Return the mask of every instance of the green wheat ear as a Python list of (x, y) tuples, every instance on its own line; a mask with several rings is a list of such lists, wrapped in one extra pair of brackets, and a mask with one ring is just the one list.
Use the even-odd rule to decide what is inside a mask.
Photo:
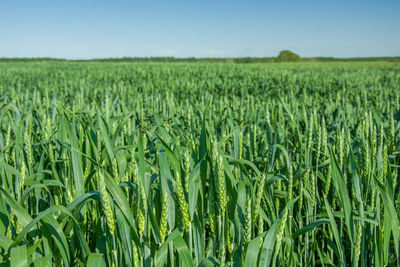
[(167, 219), (168, 211), (168, 195), (166, 194), (164, 194), (163, 199), (162, 210), (161, 215), (160, 226), (160, 230), (161, 244), (163, 244), (165, 240), (166, 235), (168, 231), (168, 227), (167, 223), (168, 223)]
[(246, 209), (246, 217), (244, 235), (244, 244), (246, 244), (250, 242), (252, 234), (252, 226), (251, 209), (251, 199), (249, 199), (247, 200)]
[(107, 191), (106, 188), (104, 180), (104, 175), (102, 171), (100, 171), (99, 176), (99, 190), (104, 213), (106, 218), (106, 222), (111, 235), (114, 235), (116, 229), (113, 211), (111, 205), (110, 199)]
[(180, 175), (177, 172), (175, 181), (176, 187), (176, 192), (178, 200), (179, 206), (180, 211), (183, 217), (183, 221), (186, 228), (188, 231), (190, 224), (190, 219), (188, 209), (188, 205), (185, 198), (184, 191), (181, 181)]

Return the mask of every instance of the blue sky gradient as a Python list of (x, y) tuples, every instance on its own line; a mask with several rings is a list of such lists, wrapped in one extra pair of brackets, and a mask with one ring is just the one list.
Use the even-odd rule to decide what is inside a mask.
[(71, 59), (134, 56), (216, 57), (275, 56), (283, 49), (290, 49), (305, 57), (324, 56), (347, 57), (388, 56), (400, 56), (400, 0), (362, 1), (341, 0), (333, 1), (229, 1), (223, 0), (207, 1), (128, 1), (116, 0), (112, 1), (72, 0), (68, 1), (50, 0), (23, 1), (15, 0), (0, 0), (0, 57), (54, 57)]

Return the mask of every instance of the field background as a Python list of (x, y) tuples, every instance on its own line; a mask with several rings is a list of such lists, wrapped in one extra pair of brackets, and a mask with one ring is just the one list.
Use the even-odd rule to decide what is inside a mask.
[(400, 64), (393, 62), (272, 63), (268, 64), (72, 62), (68, 61), (9, 62), (0, 58), (0, 262), (5, 266), (20, 266), (27, 263), (36, 266), (133, 266), (211, 266), (215, 265), (254, 266), (392, 266), (399, 265), (399, 238), (400, 96)]
[[(120, 62), (157, 63), (197, 63), (237, 63), (241, 64), (252, 63), (273, 63), (277, 61), (277, 57), (250, 57), (228, 58), (218, 58), (214, 57), (210, 58), (205, 57), (203, 58), (188, 57), (190, 58), (178, 57), (124, 57), (120, 58), (107, 58), (81, 59), (46, 58), (0, 58), (0, 63), (3, 62)], [(313, 62), (327, 63), (328, 62), (347, 62), (349, 63), (362, 62), (366, 64), (373, 62), (400, 62), (400, 57), (366, 57), (346, 58), (324, 57), (300, 57), (298, 63)]]

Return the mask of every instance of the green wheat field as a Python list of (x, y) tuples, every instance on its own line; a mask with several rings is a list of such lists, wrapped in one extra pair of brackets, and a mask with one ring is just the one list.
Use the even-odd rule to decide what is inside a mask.
[(400, 65), (396, 63), (338, 63), (246, 64), (190, 63), (8, 62), (0, 65), (0, 266), (316, 266), (399, 266), (400, 214)]

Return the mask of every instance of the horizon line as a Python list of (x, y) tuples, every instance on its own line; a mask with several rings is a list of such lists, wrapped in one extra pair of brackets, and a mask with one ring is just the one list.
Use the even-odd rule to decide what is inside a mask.
[[(60, 57), (40, 56), (38, 57), (34, 56), (30, 57), (22, 56), (18, 56), (16, 57), (0, 57), (0, 60), (8, 59), (50, 59), (59, 60), (74, 61), (78, 60), (87, 61), (93, 60), (116, 59), (175, 59), (273, 59), (278, 57), (276, 56), (248, 56), (230, 57), (226, 57), (220, 56), (222, 57), (212, 56), (208, 57), (184, 56), (138, 56), (108, 57), (81, 58), (70, 58)], [(317, 58), (324, 59), (381, 59), (379, 58), (391, 59), (400, 58), (400, 54), (396, 56), (354, 56), (346, 57), (324, 56), (313, 56), (299, 57), (302, 59), (319, 59)]]

